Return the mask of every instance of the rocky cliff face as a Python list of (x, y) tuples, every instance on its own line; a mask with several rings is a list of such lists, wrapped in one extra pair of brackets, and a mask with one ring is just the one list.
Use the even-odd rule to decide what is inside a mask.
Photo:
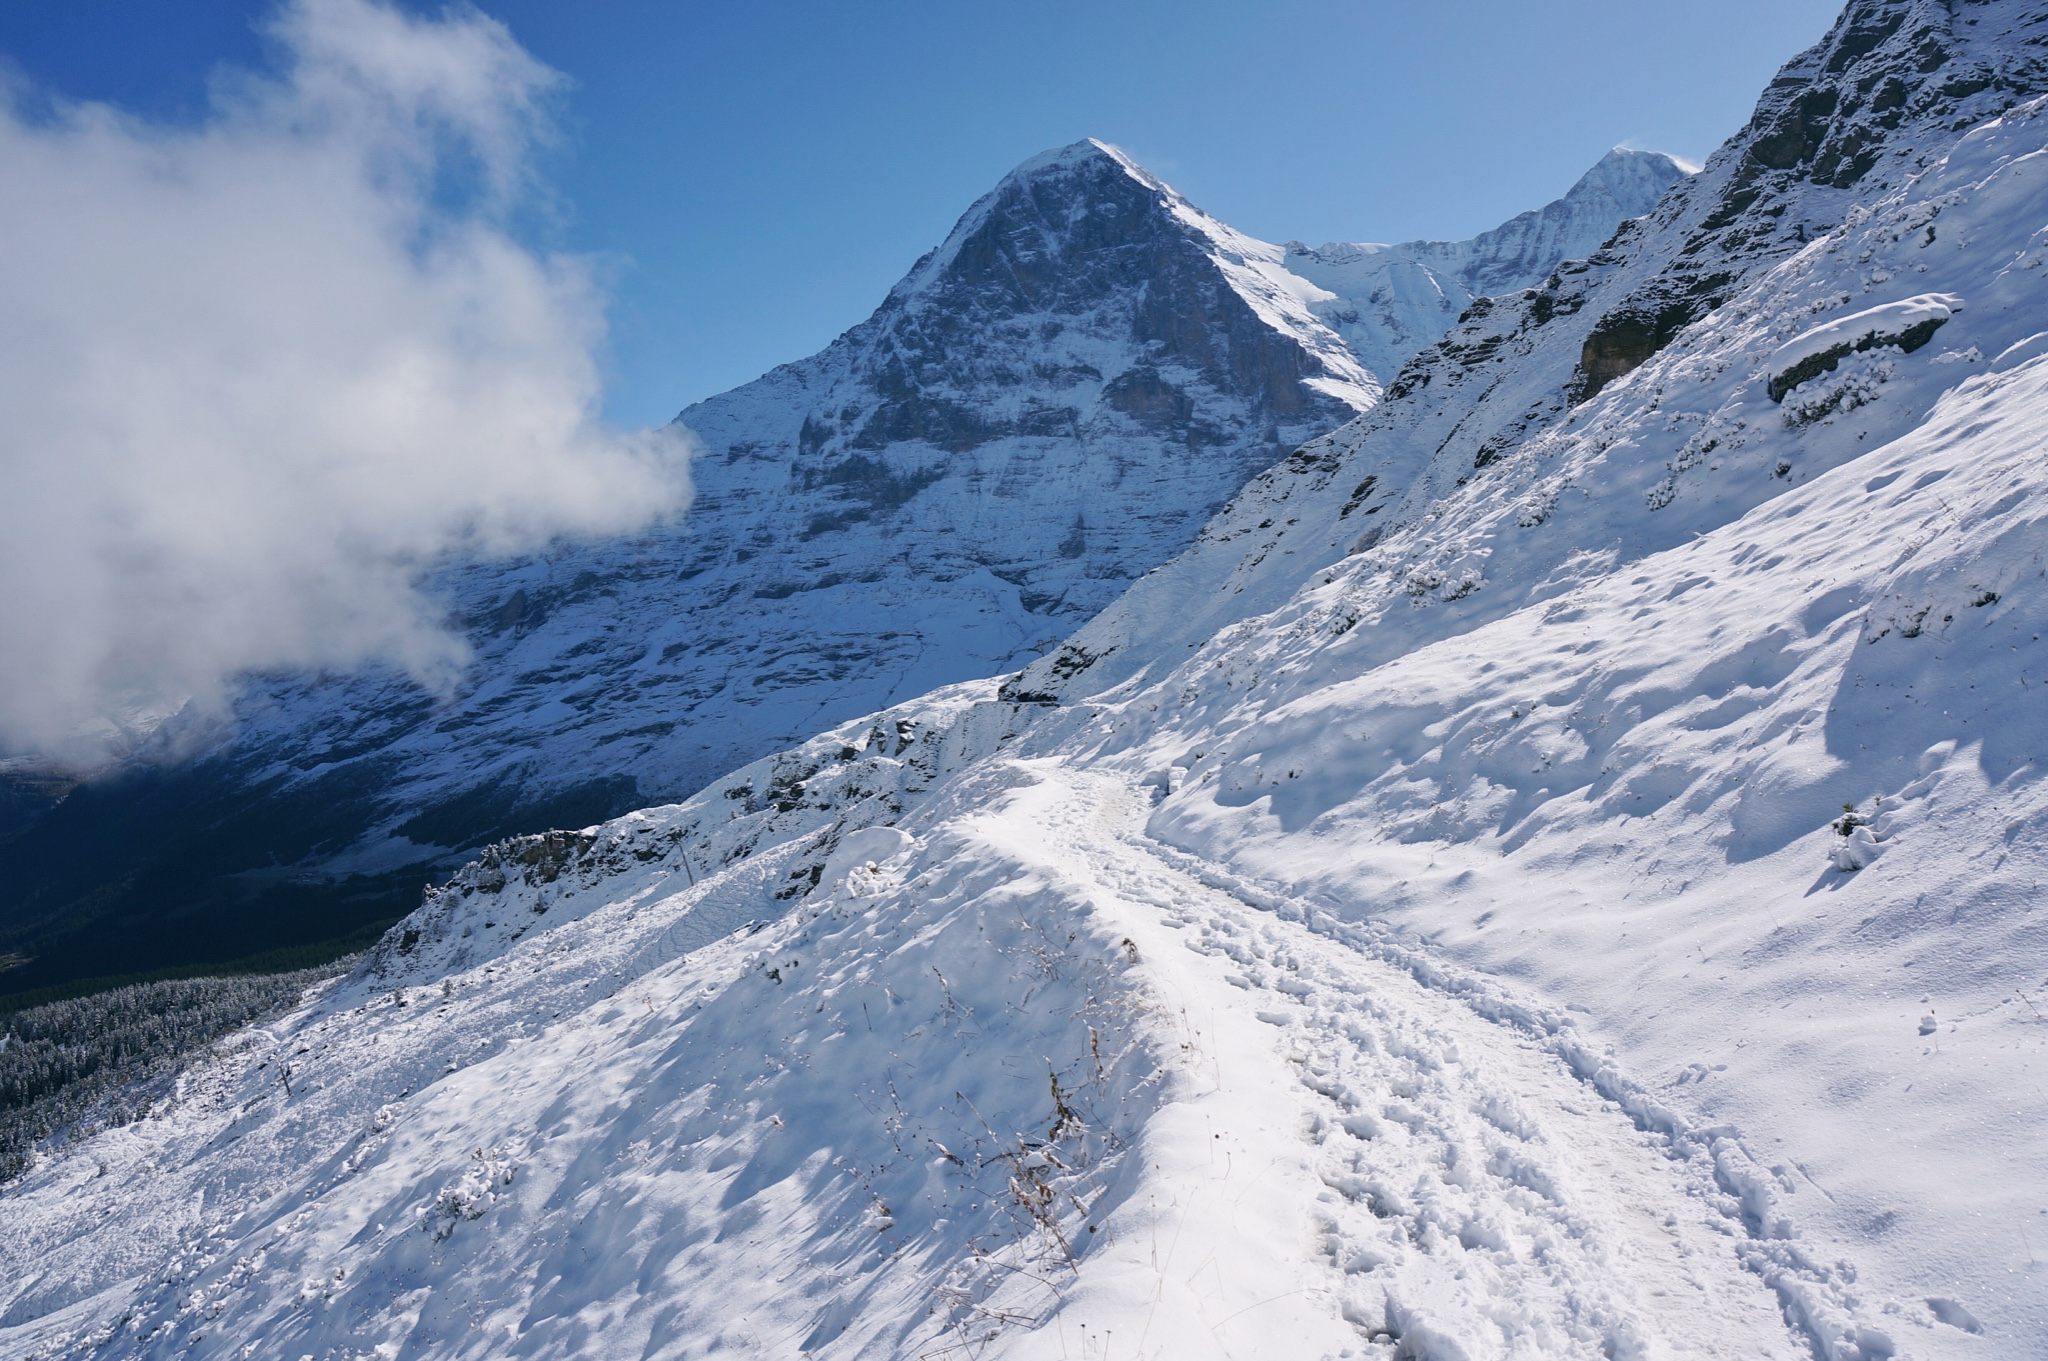
[(1659, 214), (1660, 226), (1681, 228), (1662, 267), (1606, 309), (1584, 343), (1574, 396), (1589, 396), (1664, 348), (1683, 328), (1721, 305), (1754, 267), (1786, 255), (1838, 223), (1850, 204), (1894, 187), (1927, 166), (1927, 147), (1943, 132), (1958, 132), (2038, 91), (2048, 65), (2036, 19), (2015, 19), (1999, 4), (1858, 0), (1823, 41), (1781, 70), (1763, 95), (1747, 127), (1717, 157), (1710, 183)]
[(1287, 244), (1286, 267), (1327, 294), (1310, 303), (1315, 314), (1340, 333), (1363, 365), (1384, 383), (1414, 354), (1440, 337), (1475, 299), (1537, 286), (1562, 262), (1591, 256), (1623, 222), (1649, 212), (1669, 188), (1688, 177), (1685, 168), (1661, 153), (1614, 148), (1561, 198), (1464, 241), (1412, 241), (1399, 244), (1333, 243), (1312, 249), (1298, 242)]

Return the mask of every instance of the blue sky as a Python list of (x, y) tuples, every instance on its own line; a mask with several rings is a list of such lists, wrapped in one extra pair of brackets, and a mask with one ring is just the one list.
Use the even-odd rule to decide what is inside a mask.
[[(480, 0), (533, 54), (572, 78), (561, 109), (566, 136), (548, 160), (556, 211), (535, 230), (553, 247), (604, 256), (614, 288), (606, 411), (622, 425), (662, 422), (685, 404), (815, 350), (862, 317), (974, 199), (1025, 156), (1090, 135), (1117, 143), (1224, 221), (1266, 239), (1369, 240), (1465, 236), (1557, 195), (1610, 145), (1624, 142), (1700, 160), (1741, 124), (1770, 73), (1831, 23), (1837, 1), (1443, 0), (1434, 4), (1273, 0), (1260, 4), (898, 2), (701, 4), (622, 0)], [(109, 101), (151, 118), (180, 122), (204, 116), (209, 76), (222, 64), (262, 67), (274, 57), (255, 27), (271, 5), (250, 0), (12, 0), (0, 9), (0, 52), (29, 94)]]

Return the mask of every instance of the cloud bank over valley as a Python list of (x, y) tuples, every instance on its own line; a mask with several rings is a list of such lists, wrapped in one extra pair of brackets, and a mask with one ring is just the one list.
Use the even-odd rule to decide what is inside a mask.
[(87, 764), (181, 705), (220, 706), (242, 673), (391, 662), (445, 685), (466, 657), (420, 578), (444, 554), (528, 552), (561, 535), (619, 534), (687, 506), (687, 449), (680, 434), (607, 429), (598, 416), (604, 297), (588, 261), (540, 252), (520, 240), (511, 220), (539, 198), (533, 159), (550, 138), (549, 106), (562, 78), (524, 53), (500, 24), (471, 10), (422, 21), (366, 0), (297, 0), (273, 22), (282, 74), (222, 73), (209, 117), (196, 126), (155, 126), (103, 105), (62, 104), (38, 113), (19, 90), (0, 109), (0, 354), (1, 576), (12, 586), (0, 599), (0, 749)]

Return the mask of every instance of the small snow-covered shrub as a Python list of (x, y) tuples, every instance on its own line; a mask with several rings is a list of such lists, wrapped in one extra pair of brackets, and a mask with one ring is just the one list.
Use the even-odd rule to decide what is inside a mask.
[(1784, 418), (1788, 428), (1796, 429), (1812, 425), (1836, 414), (1852, 411), (1876, 400), (1882, 387), (1896, 372), (1896, 361), (1876, 355), (1858, 355), (1842, 361), (1839, 369), (1826, 377), (1805, 383), (1790, 392), (1784, 402)]
[(1873, 812), (1870, 818), (1863, 817), (1854, 804), (1844, 803), (1844, 815), (1830, 825), (1837, 835), (1844, 839), (1833, 848), (1832, 859), (1835, 867), (1845, 872), (1853, 872), (1869, 867), (1882, 853), (1889, 835), (1885, 827), (1894, 819), (1882, 816), (1884, 800), (1880, 797), (1873, 801)]
[(500, 1187), (511, 1185), (516, 1173), (516, 1165), (502, 1149), (480, 1149), (472, 1150), (471, 1164), (460, 1177), (442, 1188), (431, 1203), (420, 1211), (419, 1222), (422, 1230), (431, 1234), (436, 1241), (446, 1240), (460, 1220), (477, 1220), (496, 1204)]

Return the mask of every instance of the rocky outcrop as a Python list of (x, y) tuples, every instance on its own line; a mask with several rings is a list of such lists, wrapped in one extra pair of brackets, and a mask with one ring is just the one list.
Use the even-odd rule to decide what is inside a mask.
[(1667, 267), (1605, 312), (1584, 343), (1575, 395), (1583, 400), (1637, 367), (1732, 295), (1750, 266), (1787, 256), (1837, 223), (1854, 196), (1894, 186), (1923, 167), (1920, 133), (1931, 127), (1972, 125), (2012, 107), (2043, 87), (2048, 65), (2038, 34), (2023, 43), (1985, 40), (2008, 25), (2004, 5), (1952, 3), (1948, 0), (1856, 0), (1828, 36), (1786, 66), (1767, 88), (1745, 130), (1720, 153), (1725, 172), (1714, 177), (1710, 195), (1696, 195), (1661, 214), (1667, 224), (1683, 221), (1686, 236)]

